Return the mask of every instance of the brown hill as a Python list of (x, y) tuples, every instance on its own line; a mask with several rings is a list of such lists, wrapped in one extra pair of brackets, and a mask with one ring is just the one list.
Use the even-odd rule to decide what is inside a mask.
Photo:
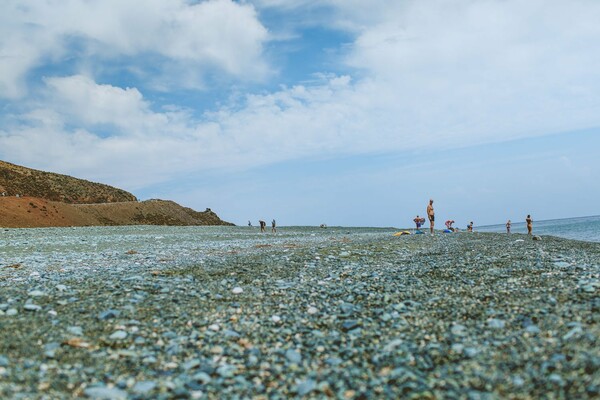
[(198, 212), (180, 205), (172, 201), (154, 200), (139, 202), (134, 195), (121, 189), (68, 176), (36, 170), (0, 161), (0, 227), (50, 227), (75, 226), (136, 225), (234, 225), (220, 219), (210, 208), (203, 212)]
[(234, 225), (220, 219), (215, 213), (208, 209), (203, 212), (198, 212), (189, 208), (183, 207), (172, 201), (155, 200), (98, 204), (71, 204), (30, 197), (0, 197), (0, 227), (51, 227), (84, 226), (131, 225), (172, 225), (183, 226), (206, 225)]
[(103, 184), (75, 178), (69, 176), (36, 170), (0, 161), (0, 194), (4, 193), (7, 196), (26, 196), (67, 203), (80, 204), (106, 203), (117, 202), (136, 201), (137, 199), (134, 195), (126, 191)]

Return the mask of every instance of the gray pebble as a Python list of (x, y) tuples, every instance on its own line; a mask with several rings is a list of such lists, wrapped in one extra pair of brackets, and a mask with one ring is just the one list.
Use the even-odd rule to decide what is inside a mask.
[(116, 388), (100, 387), (92, 387), (84, 390), (84, 395), (89, 398), (96, 400), (127, 400), (127, 392)]

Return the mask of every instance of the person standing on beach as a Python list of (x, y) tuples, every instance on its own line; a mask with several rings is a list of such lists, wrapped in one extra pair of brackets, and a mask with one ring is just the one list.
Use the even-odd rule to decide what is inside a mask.
[(511, 220), (509, 219), (506, 224), (507, 235), (508, 234), (510, 234), (511, 224)]
[(429, 204), (427, 208), (427, 215), (430, 222), (430, 232), (432, 236), (434, 233), (434, 221), (435, 217), (433, 205), (433, 199), (430, 199)]
[(276, 231), (276, 221), (274, 218), (272, 221), (272, 232), (275, 233)]
[(528, 233), (528, 235), (532, 235), (532, 227), (533, 221), (530, 215), (527, 215), (526, 220), (527, 227)]
[(416, 226), (416, 230), (418, 230), (420, 229), (422, 224), (424, 220), (425, 219), (421, 219), (418, 214), (415, 219), (413, 221), (415, 222)]
[(260, 228), (260, 232), (265, 232), (266, 230), (266, 222), (262, 220), (259, 220)]

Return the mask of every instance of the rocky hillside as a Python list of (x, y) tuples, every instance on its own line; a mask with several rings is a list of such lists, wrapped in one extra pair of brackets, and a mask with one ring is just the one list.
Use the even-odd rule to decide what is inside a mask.
[(96, 204), (71, 204), (30, 197), (0, 197), (0, 226), (9, 228), (47, 227), (90, 226), (147, 225), (165, 225), (186, 226), (209, 225), (234, 225), (220, 219), (215, 213), (210, 210), (199, 212), (183, 207), (172, 201), (156, 200), (149, 200), (141, 202), (127, 202)]
[(109, 186), (63, 175), (35, 170), (0, 161), (0, 227), (10, 227), (14, 228), (31, 227), (100, 226), (129, 225), (172, 225), (183, 226), (206, 225), (234, 225), (220, 219), (210, 208), (202, 213), (170, 201), (162, 200), (151, 200), (138, 202), (135, 196), (123, 190)]
[(126, 191), (103, 184), (83, 180), (64, 175), (40, 171), (0, 161), (0, 194), (4, 193), (7, 196), (26, 196), (40, 198), (52, 201), (77, 204), (109, 203), (116, 202), (137, 201), (136, 196)]

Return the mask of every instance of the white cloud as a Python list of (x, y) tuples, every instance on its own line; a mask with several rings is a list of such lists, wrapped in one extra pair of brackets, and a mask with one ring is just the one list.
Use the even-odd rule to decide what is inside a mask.
[[(155, 55), (163, 58), (155, 68), (159, 67), (170, 73), (180, 75), (179, 86), (198, 85), (204, 72), (215, 69), (240, 79), (261, 79), (269, 71), (262, 57), (262, 46), (268, 38), (268, 33), (258, 20), (255, 10), (251, 5), (237, 3), (231, 0), (212, 0), (194, 3), (183, 0), (165, 1), (160, 0), (128, 1), (113, 0), (97, 1), (66, 0), (58, 2), (43, 0), (6, 0), (0, 17), (0, 97), (16, 98), (24, 94), (24, 80), (32, 69), (43, 65), (49, 61), (58, 62), (65, 61), (64, 55), (69, 54), (73, 62), (86, 63), (85, 58), (90, 55), (114, 61), (120, 57), (134, 57), (142, 55)], [(84, 53), (82, 59), (73, 56), (71, 46), (78, 42), (79, 51)], [(130, 58), (127, 62), (135, 64), (135, 60)], [(171, 74), (170, 81), (177, 81)]]
[[(325, 76), (317, 84), (285, 87), (271, 93), (249, 94), (242, 101), (202, 115), (175, 106), (158, 109), (139, 89), (99, 83), (87, 75), (45, 78), (46, 92), (33, 111), (22, 118), (24, 124), (7, 126), (0, 133), (0, 153), (24, 164), (47, 167), (133, 188), (212, 168), (244, 168), (302, 158), (460, 147), (600, 125), (600, 25), (600, 3), (583, 0), (569, 2), (532, 0), (528, 2), (488, 0), (481, 1), (425, 2), (420, 1), (364, 3), (333, 1), (321, 2), (300, 2), (303, 7), (327, 5), (338, 13), (332, 25), (350, 28), (357, 34), (346, 64), (361, 71), (359, 75)], [(187, 61), (219, 64), (231, 74), (242, 74), (243, 67), (260, 61), (260, 46), (266, 35), (251, 6), (220, 0), (190, 6), (182, 2), (148, 2), (137, 12), (129, 2), (93, 2), (99, 23), (76, 21), (90, 6), (63, 15), (66, 29), (54, 23), (59, 17), (51, 11), (47, 18), (57, 31), (47, 48), (65, 50), (61, 40), (67, 31), (89, 39), (88, 46), (109, 56), (156, 52), (187, 65)], [(32, 51), (30, 69), (42, 55)], [(226, 10), (232, 19), (221, 19)], [(105, 5), (114, 6), (114, 14)], [(71, 0), (70, 6), (82, 4)]]

